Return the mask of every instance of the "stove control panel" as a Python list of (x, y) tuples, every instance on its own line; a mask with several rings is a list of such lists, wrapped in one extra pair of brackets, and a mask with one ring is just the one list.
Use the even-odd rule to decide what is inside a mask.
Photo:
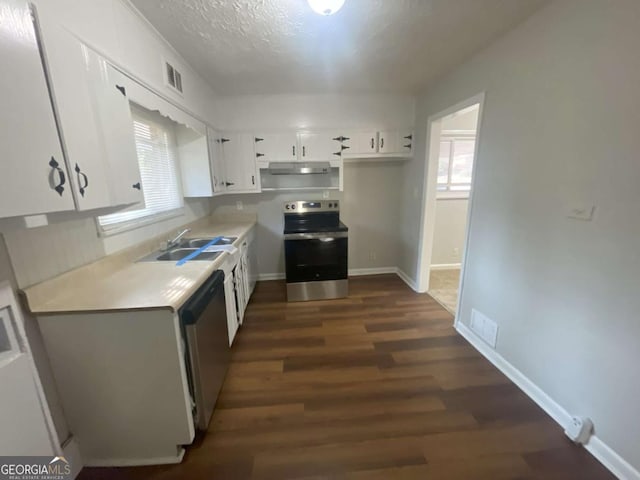
[(283, 209), (284, 213), (297, 213), (320, 212), (339, 212), (339, 200), (314, 200), (312, 201), (300, 201), (286, 202)]

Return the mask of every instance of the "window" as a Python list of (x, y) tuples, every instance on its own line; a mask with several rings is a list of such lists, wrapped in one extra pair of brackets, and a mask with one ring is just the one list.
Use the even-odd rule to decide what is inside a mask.
[(180, 212), (183, 205), (183, 200), (179, 184), (176, 141), (173, 122), (156, 113), (151, 112), (132, 103), (131, 107), (132, 113), (134, 134), (146, 208), (125, 211), (98, 217), (98, 222), (102, 233), (107, 234), (130, 229), (168, 217)]
[(437, 177), (437, 188), (438, 192), (469, 192), (471, 184), (475, 146), (475, 137), (452, 137), (442, 136), (440, 144), (440, 148)]

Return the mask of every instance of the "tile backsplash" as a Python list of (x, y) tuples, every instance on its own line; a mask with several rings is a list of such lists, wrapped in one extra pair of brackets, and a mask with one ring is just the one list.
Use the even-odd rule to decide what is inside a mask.
[(97, 260), (107, 255), (141, 242), (147, 239), (175, 229), (184, 224), (189, 223), (210, 213), (209, 198), (204, 199), (185, 199), (185, 214), (169, 219), (116, 235), (104, 238), (98, 236), (94, 218), (73, 220), (37, 228), (12, 230), (3, 234), (18, 286), (22, 288), (35, 284)]

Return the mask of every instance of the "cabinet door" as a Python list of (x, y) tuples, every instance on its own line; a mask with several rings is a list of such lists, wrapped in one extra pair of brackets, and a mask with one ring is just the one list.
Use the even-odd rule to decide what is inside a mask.
[(254, 158), (254, 135), (243, 133), (238, 134), (223, 134), (221, 138), (226, 175), (225, 184), (228, 192), (237, 191), (242, 192), (259, 191), (259, 185), (255, 159)]
[(55, 101), (60, 124), (60, 128), (66, 152), (66, 157), (70, 178), (70, 184), (74, 191), (78, 210), (88, 210), (112, 206), (112, 202), (109, 184), (109, 174), (104, 140), (101, 135), (98, 117), (96, 111), (95, 85), (100, 85), (102, 81), (100, 67), (99, 56), (83, 45), (78, 39), (57, 23), (57, 19), (52, 17), (53, 12), (40, 15), (39, 21), (46, 50), (53, 97)]
[(286, 162), (296, 161), (298, 157), (297, 153), (297, 138), (295, 132), (290, 133), (276, 134), (256, 134), (254, 138), (256, 161), (261, 162), (277, 162), (281, 161)]
[(379, 131), (378, 149), (378, 153), (397, 153), (401, 151), (400, 138), (400, 133), (397, 131)]
[(344, 155), (359, 154), (372, 154), (377, 153), (378, 137), (378, 133), (375, 131), (368, 131), (364, 132), (353, 132), (344, 136), (349, 138), (342, 143), (350, 148), (344, 151)]
[(298, 158), (302, 161), (329, 161), (336, 158), (333, 154), (341, 151), (341, 143), (333, 138), (336, 136), (329, 133), (309, 133), (306, 132), (298, 134), (299, 146), (300, 150)]
[(11, 68), (0, 76), (0, 115), (4, 116), (0, 132), (0, 157), (2, 161), (2, 175), (5, 180), (0, 191), (0, 217), (16, 216), (70, 210), (75, 208), (74, 202), (68, 182), (68, 177), (43, 67), (31, 12), (26, 2), (15, 0), (3, 0), (0, 12), (0, 64)]
[(236, 308), (235, 291), (233, 273), (225, 276), (224, 287), (227, 319), (227, 323), (229, 339), (229, 345), (231, 346), (238, 328), (237, 312)]
[(106, 62), (103, 58), (99, 57), (98, 62), (102, 77), (100, 85), (95, 85), (97, 102), (102, 134), (105, 144), (113, 206), (120, 205), (140, 204), (141, 209), (144, 204), (144, 197), (142, 189), (140, 171), (134, 134), (134, 127), (127, 90), (129, 80), (121, 73)]
[(218, 132), (209, 128), (207, 130), (207, 136), (209, 148), (209, 156), (213, 188), (214, 195), (226, 191), (223, 155), (219, 132)]

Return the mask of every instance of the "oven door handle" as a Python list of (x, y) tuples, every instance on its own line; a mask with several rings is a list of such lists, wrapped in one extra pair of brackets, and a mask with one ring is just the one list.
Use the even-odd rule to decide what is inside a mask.
[(299, 233), (285, 234), (284, 237), (285, 240), (320, 240), (325, 242), (329, 242), (339, 238), (348, 238), (348, 232), (322, 232), (320, 233)]

